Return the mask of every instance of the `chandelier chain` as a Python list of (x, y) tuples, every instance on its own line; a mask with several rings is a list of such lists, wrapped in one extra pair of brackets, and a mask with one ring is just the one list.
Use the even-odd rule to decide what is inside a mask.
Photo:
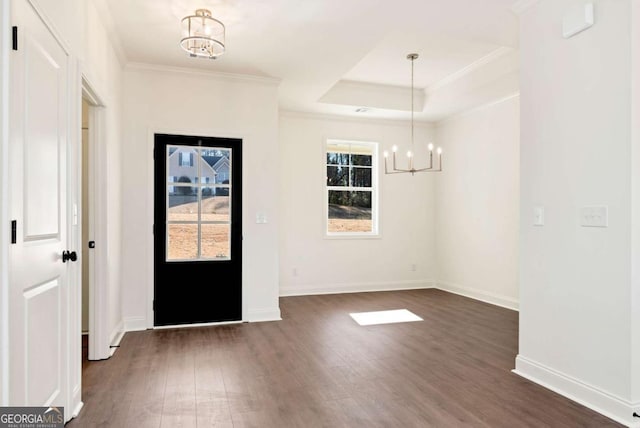
[(411, 148), (413, 152), (414, 150), (414, 63), (415, 59), (413, 56), (411, 59)]

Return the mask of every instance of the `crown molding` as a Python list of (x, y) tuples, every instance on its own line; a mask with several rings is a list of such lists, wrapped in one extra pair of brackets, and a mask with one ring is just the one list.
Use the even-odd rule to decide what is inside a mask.
[(515, 14), (519, 16), (529, 9), (541, 0), (517, 0), (510, 8), (510, 10)]
[[(290, 110), (279, 110), (279, 117), (294, 118), (312, 120), (321, 120), (364, 124), (373, 125), (400, 126), (409, 126), (411, 122), (405, 119), (395, 119), (368, 117), (356, 117), (314, 112), (309, 112)], [(415, 120), (415, 125), (426, 128), (433, 128), (435, 123), (431, 121), (417, 120)]]
[(488, 54), (452, 74), (429, 86), (425, 89), (425, 93), (428, 95), (433, 93), (450, 84), (470, 74), (480, 68), (502, 57), (515, 52), (515, 48), (505, 47), (499, 47)]
[(183, 74), (212, 79), (216, 80), (231, 81), (238, 81), (263, 84), (268, 85), (279, 86), (281, 79), (265, 76), (249, 75), (212, 71), (183, 67), (170, 66), (136, 62), (128, 62), (125, 66), (125, 71), (136, 72), (152, 72), (174, 74)]
[(520, 91), (513, 93), (486, 103), (455, 113), (449, 115), (435, 122), (436, 127), (439, 127), (443, 125), (469, 115), (475, 113), (482, 111), (495, 106), (512, 99), (520, 97)]
[(113, 16), (106, 0), (94, 0), (93, 3), (97, 12), (102, 18), (102, 23), (116, 55), (122, 67), (127, 64), (128, 60), (122, 41), (115, 26), (115, 22)]

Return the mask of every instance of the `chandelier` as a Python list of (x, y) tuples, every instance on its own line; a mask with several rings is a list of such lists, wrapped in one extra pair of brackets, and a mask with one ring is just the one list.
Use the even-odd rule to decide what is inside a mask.
[(183, 34), (183, 37), (180, 42), (181, 47), (192, 57), (203, 57), (211, 59), (215, 59), (225, 52), (225, 27), (223, 23), (213, 18), (209, 9), (197, 9), (194, 15), (184, 17), (181, 22)]
[(438, 172), (442, 171), (442, 150), (439, 146), (436, 150), (437, 156), (437, 170), (434, 165), (434, 145), (430, 143), (428, 146), (429, 156), (428, 166), (421, 168), (415, 168), (414, 163), (414, 62), (418, 57), (418, 53), (411, 53), (407, 55), (407, 59), (411, 61), (411, 138), (410, 140), (412, 149), (407, 152), (408, 164), (408, 169), (397, 168), (396, 163), (396, 153), (398, 149), (397, 145), (392, 146), (392, 167), (389, 171), (387, 164), (389, 154), (388, 150), (384, 152), (385, 174), (411, 173), (413, 175), (418, 172)]

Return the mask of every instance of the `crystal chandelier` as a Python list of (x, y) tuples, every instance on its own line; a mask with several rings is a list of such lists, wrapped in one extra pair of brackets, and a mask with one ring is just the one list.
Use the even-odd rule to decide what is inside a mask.
[(389, 154), (388, 150), (384, 152), (385, 174), (411, 173), (413, 175), (418, 172), (438, 172), (442, 171), (442, 150), (439, 146), (436, 150), (437, 156), (437, 170), (434, 165), (434, 145), (430, 143), (428, 146), (429, 154), (429, 161), (427, 167), (419, 168), (415, 168), (414, 163), (414, 62), (418, 57), (418, 53), (411, 53), (407, 55), (407, 59), (411, 61), (411, 146), (411, 150), (407, 151), (408, 163), (408, 168), (405, 169), (396, 167), (396, 153), (398, 149), (397, 145), (392, 146), (392, 167), (389, 171), (387, 164)]
[(184, 17), (181, 22), (182, 27), (183, 37), (180, 42), (181, 47), (192, 57), (203, 57), (211, 59), (215, 59), (225, 52), (225, 27), (223, 23), (213, 18), (209, 9), (197, 9), (194, 15)]

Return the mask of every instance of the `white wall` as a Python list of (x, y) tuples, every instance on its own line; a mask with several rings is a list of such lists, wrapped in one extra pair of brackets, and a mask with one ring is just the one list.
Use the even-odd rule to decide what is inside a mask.
[[(555, 389), (626, 423), (631, 423), (631, 307), (631, 98), (631, 2), (627, 0), (595, 0), (596, 22), (592, 28), (568, 40), (562, 38), (561, 19), (567, 11), (585, 2), (577, 0), (541, 0), (521, 16), (521, 186), (520, 257), (520, 348), (516, 364), (517, 372)], [(582, 206), (608, 205), (609, 228), (581, 228), (579, 214)], [(545, 206), (545, 227), (532, 227), (534, 206)]]
[[(280, 147), (281, 151), (280, 200), (281, 221), (280, 246), (280, 293), (286, 295), (388, 289), (429, 287), (433, 283), (435, 268), (433, 217), (434, 213), (433, 174), (401, 175), (384, 175), (382, 153), (397, 144), (403, 154), (409, 147), (410, 127), (408, 122), (352, 120), (283, 112), (280, 117)], [(326, 178), (324, 145), (327, 138), (379, 142), (380, 237), (376, 239), (326, 239), (324, 231), (325, 182)], [(434, 132), (430, 126), (416, 125), (417, 162), (426, 161), (426, 144), (431, 141)], [(410, 270), (413, 263), (417, 266), (415, 271)]]
[(438, 266), (437, 283), (440, 288), (514, 309), (518, 308), (519, 151), (519, 96), (513, 95), (507, 98), (437, 123), (435, 142), (443, 147), (446, 164), (444, 171), (436, 176), (435, 213), (436, 249)]
[(640, 2), (635, 1), (631, 4), (632, 11), (630, 17), (632, 24), (631, 50), (632, 54), (632, 111), (631, 115), (632, 121), (632, 154), (630, 158), (632, 173), (632, 219), (633, 223), (632, 238), (632, 311), (632, 389), (631, 400), (640, 415), (640, 166), (640, 29)]
[[(106, 242), (96, 242), (96, 247), (107, 253), (105, 278), (107, 287), (108, 313), (108, 330), (109, 340), (112, 344), (123, 330), (123, 313), (122, 308), (123, 292), (121, 263), (122, 247), (126, 245), (126, 241), (123, 237), (121, 223), (122, 196), (121, 182), (124, 176), (121, 167), (121, 156), (120, 152), (122, 135), (123, 95), (124, 75), (120, 57), (118, 56), (119, 46), (112, 43), (111, 35), (104, 10), (103, 0), (93, 0), (86, 3), (85, 24), (86, 28), (82, 39), (83, 53), (81, 64), (85, 76), (91, 83), (104, 104), (104, 127), (106, 131), (106, 144), (105, 151), (99, 155), (107, 180), (98, 184), (104, 193), (103, 201), (104, 207), (101, 224), (105, 229)], [(67, 11), (66, 15), (74, 16), (72, 11)]]
[[(135, 67), (125, 72), (124, 125), (124, 137), (122, 141), (122, 175), (127, 180), (122, 184), (123, 200), (122, 224), (126, 245), (122, 250), (125, 324), (129, 330), (153, 326), (151, 303), (153, 292), (153, 246), (152, 235), (153, 213), (153, 133), (157, 132), (243, 138), (243, 298), (244, 302), (243, 319), (251, 321), (279, 319), (278, 286), (278, 181), (279, 171), (277, 83), (272, 80), (222, 76), (203, 72), (169, 71), (155, 68)], [(256, 213), (266, 213), (268, 224), (255, 224)]]

